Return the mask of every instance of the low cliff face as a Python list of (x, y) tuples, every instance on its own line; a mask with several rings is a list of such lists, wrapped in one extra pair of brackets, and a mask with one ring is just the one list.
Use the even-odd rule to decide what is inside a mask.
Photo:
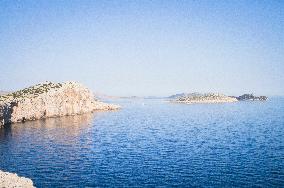
[(81, 114), (94, 111), (95, 110), (111, 110), (119, 108), (120, 106), (103, 103), (96, 100), (91, 92), (85, 87), (75, 82), (59, 83), (53, 84), (55, 83), (48, 82), (40, 84), (6, 95), (0, 97), (0, 121), (4, 124), (18, 122), (22, 122), (28, 120), (34, 120), (43, 118), (60, 116)]
[(203, 94), (197, 93), (192, 93), (188, 94), (184, 94), (174, 100), (174, 102), (184, 103), (188, 104), (201, 103), (223, 103), (232, 102), (236, 102), (237, 100), (236, 98), (227, 96), (222, 94), (212, 93), (207, 93)]

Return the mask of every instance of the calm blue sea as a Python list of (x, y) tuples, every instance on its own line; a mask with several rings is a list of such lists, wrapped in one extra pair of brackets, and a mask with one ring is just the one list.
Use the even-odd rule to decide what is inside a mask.
[(273, 98), (265, 102), (242, 102), (226, 104), (198, 104), (194, 105), (174, 104), (159, 100), (133, 100), (128, 99), (111, 101), (119, 104), (123, 107), (120, 111), (108, 112), (101, 112), (71, 117), (56, 118), (16, 124), (0, 129), (0, 169), (6, 171), (13, 172), (32, 179), (37, 187), (147, 187), (166, 186), (189, 187), (195, 186), (210, 187), (284, 187), (284, 98)]

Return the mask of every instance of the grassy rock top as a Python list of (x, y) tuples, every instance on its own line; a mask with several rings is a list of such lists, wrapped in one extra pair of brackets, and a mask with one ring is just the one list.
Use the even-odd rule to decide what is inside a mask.
[(71, 87), (82, 87), (81, 85), (75, 82), (57, 83), (48, 82), (44, 82), (21, 90), (4, 95), (0, 95), (0, 104), (3, 103), (20, 100), (26, 98), (35, 98), (41, 95), (52, 91), (56, 91), (62, 88)]

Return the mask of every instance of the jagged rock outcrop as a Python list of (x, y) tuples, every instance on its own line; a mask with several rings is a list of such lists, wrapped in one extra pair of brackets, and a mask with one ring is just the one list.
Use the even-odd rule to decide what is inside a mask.
[(268, 97), (264, 96), (255, 96), (252, 94), (244, 94), (242, 95), (238, 97), (237, 98), (236, 96), (237, 100), (241, 101), (250, 100), (257, 100), (264, 101), (268, 99)]
[(5, 95), (0, 96), (0, 123), (5, 124), (45, 118), (50, 117), (55, 117), (60, 116), (81, 114), (98, 110), (111, 110), (118, 109), (120, 106), (104, 103), (96, 100), (90, 90), (78, 83), (74, 82), (58, 83), (47, 82), (45, 83), (39, 84), (22, 90)]
[(9, 188), (34, 188), (34, 186), (32, 180), (24, 177), (20, 177), (16, 174), (7, 172), (4, 172), (0, 170), (0, 187)]
[(203, 94), (199, 93), (192, 93), (188, 94), (174, 95), (178, 97), (173, 99), (174, 102), (190, 104), (199, 103), (223, 103), (234, 102), (238, 101), (236, 98), (227, 96), (222, 94), (214, 93), (207, 93)]

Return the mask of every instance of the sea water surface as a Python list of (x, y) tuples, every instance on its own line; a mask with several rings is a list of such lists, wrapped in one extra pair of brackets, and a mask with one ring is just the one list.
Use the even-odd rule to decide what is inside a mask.
[(143, 187), (166, 186), (189, 187), (195, 186), (214, 187), (284, 187), (284, 98), (273, 98), (265, 102), (242, 102), (223, 104), (197, 104), (193, 105), (175, 104), (159, 100), (119, 100), (109, 101), (122, 105), (122, 110), (107, 112), (97, 112), (93, 114), (48, 119), (10, 125), (0, 129), (0, 169), (5, 171), (14, 172), (19, 175), (31, 178), (37, 187)]

